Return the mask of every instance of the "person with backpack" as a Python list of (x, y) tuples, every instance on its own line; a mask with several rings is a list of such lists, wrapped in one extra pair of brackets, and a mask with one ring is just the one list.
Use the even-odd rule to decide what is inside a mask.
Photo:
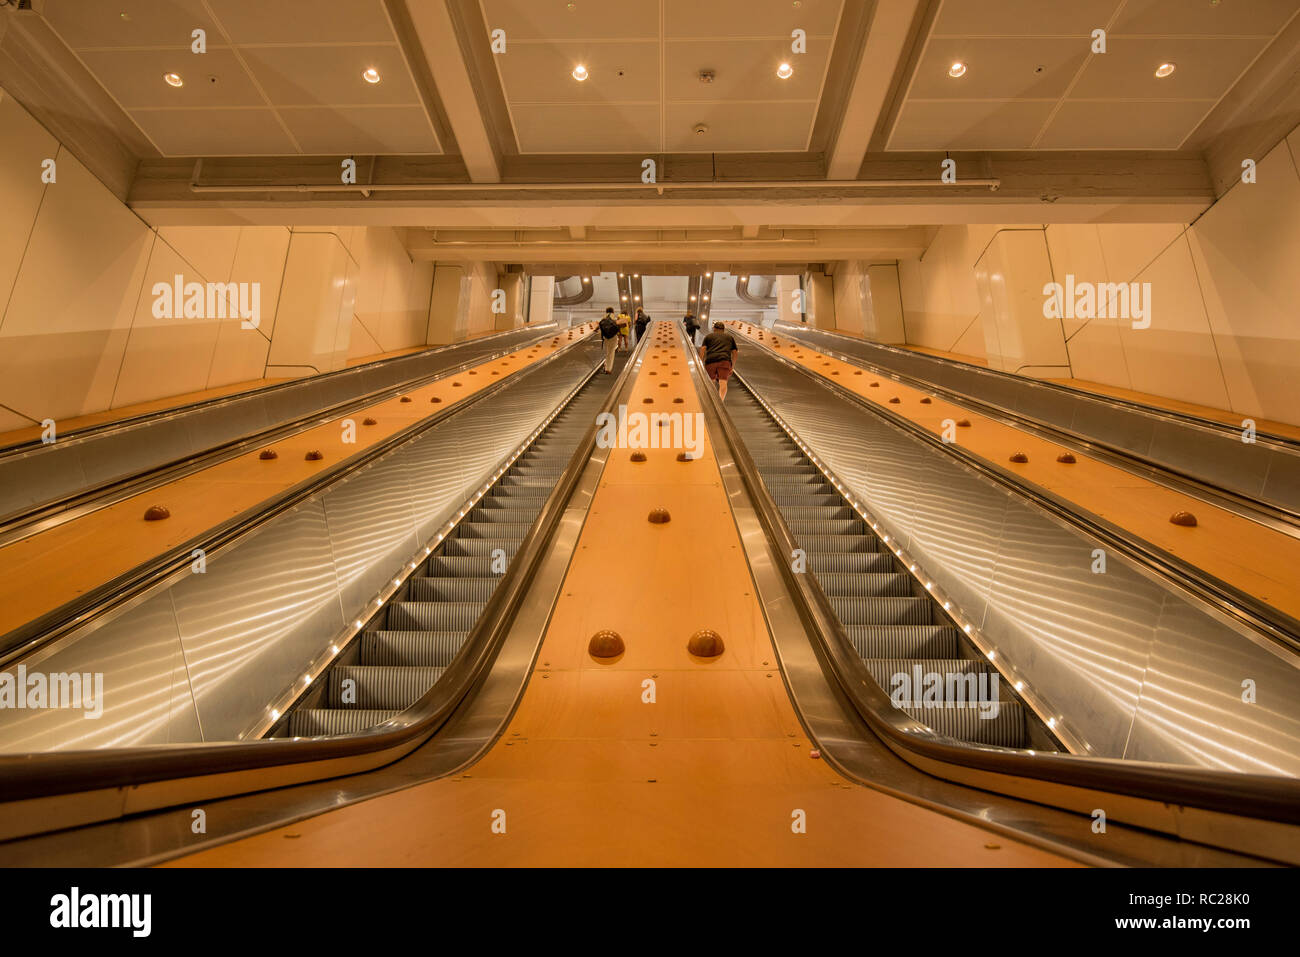
[(612, 308), (607, 308), (605, 314), (601, 319), (598, 326), (604, 350), (604, 365), (603, 372), (610, 375), (613, 371), (619, 326), (615, 318)]
[(686, 332), (693, 348), (696, 343), (696, 336), (700, 327), (693, 313), (689, 311), (683, 319)]
[(643, 312), (642, 308), (638, 307), (636, 311), (635, 327), (636, 339), (635, 341), (639, 343), (644, 336), (647, 327), (651, 317)]
[(699, 349), (699, 355), (709, 378), (716, 382), (720, 399), (725, 399), (729, 378), (732, 373), (738, 350), (734, 337), (726, 331), (723, 323), (719, 321), (713, 324), (713, 331), (707, 335)]
[(618, 329), (618, 348), (623, 349), (627, 348), (629, 344), (629, 336), (631, 329), (631, 317), (624, 311), (619, 313), (616, 321)]

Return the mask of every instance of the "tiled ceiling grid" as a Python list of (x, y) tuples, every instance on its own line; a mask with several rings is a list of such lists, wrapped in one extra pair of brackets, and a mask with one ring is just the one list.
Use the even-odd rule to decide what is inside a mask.
[[(438, 154), (442, 149), (381, 0), (59, 0), (44, 7), (47, 22), (164, 156)], [(207, 53), (191, 52), (191, 34), (194, 29), (206, 30)], [(378, 69), (382, 81), (372, 85), (361, 78), (366, 68)], [(162, 82), (164, 74), (175, 72), (185, 81), (179, 89)]]
[[(658, 152), (799, 152), (809, 147), (843, 5), (840, 0), (479, 0), (487, 29), (505, 31), (506, 53), (493, 56), (519, 152), (536, 154)], [(792, 32), (797, 28), (807, 31), (807, 53), (791, 53)], [(784, 81), (775, 74), (780, 62), (790, 62), (795, 74)], [(579, 82), (571, 75), (578, 63), (588, 68), (589, 79)], [(707, 85), (699, 80), (701, 70), (714, 71), (715, 79)], [(704, 135), (693, 132), (698, 123), (709, 127)]]
[[(942, 0), (889, 135), (887, 150), (1056, 150), (1179, 149), (1267, 46), (1300, 11), (1297, 0), (1075, 0), (1054, 3), (1046, 0)], [(1107, 53), (1092, 54), (1092, 31), (1105, 28)], [(1175, 73), (1163, 79), (1154, 76), (1157, 65), (1175, 63)], [(951, 78), (948, 67), (959, 61), (967, 65), (965, 76)]]

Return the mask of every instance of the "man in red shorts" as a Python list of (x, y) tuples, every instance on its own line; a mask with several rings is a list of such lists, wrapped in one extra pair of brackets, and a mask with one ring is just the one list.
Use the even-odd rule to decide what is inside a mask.
[(723, 322), (714, 322), (712, 331), (705, 338), (699, 349), (700, 355), (709, 378), (717, 382), (720, 398), (724, 400), (727, 390), (727, 381), (731, 374), (738, 349), (734, 337), (726, 331)]

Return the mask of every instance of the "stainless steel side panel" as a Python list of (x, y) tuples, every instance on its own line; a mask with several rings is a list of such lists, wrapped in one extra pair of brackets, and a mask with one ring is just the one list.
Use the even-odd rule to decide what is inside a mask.
[(305, 503), (210, 562), (206, 573), (186, 576), (171, 589), (203, 737), (201, 741), (231, 739), (318, 653), (322, 641), (341, 630), (344, 619), (323, 504), (318, 500)]
[(499, 335), (327, 375), (301, 379), (277, 388), (246, 393), (97, 432), (60, 436), (55, 443), (7, 453), (0, 448), (0, 517), (177, 460), (410, 379), (426, 376), (512, 349), (554, 333), (554, 328), (526, 328)]
[[(106, 625), (95, 634), (93, 643), (83, 643), (25, 663), (28, 673), (103, 675), (102, 716), (91, 717), (86, 708), (0, 709), (0, 738), (6, 751), (21, 752), (160, 744), (199, 740), (198, 718), (189, 689), (183, 649), (170, 595), (163, 592), (137, 607), (131, 616)], [(2, 673), (14, 678), (18, 669), (11, 668)]]
[(263, 715), (268, 703), (293, 684), (382, 587), (497, 469), (502, 461), (592, 369), (593, 357), (576, 348), (537, 370), (508, 381), (502, 389), (359, 470), (207, 560), (203, 574), (188, 574), (96, 629), (72, 636), (43, 660), (25, 665), (43, 672), (100, 672), (104, 674), (106, 709), (103, 719), (90, 720), (68, 711), (0, 709), (0, 751), (26, 751), (234, 739)]
[[(1096, 755), (1200, 765), (1266, 773), (1300, 774), (1300, 671), (1295, 660), (1197, 600), (1111, 553), (1104, 574), (1092, 573), (1096, 541), (958, 461), (766, 354), (750, 349), (740, 373), (880, 520), (891, 541), (900, 540), (925, 574), (956, 599), (1002, 660), (1026, 677), (1035, 693)], [(1241, 701), (1245, 680), (1255, 681), (1256, 704)]]
[(1261, 500), (1292, 511), (1300, 511), (1300, 446), (1290, 443), (1284, 445), (1264, 439), (1246, 444), (1235, 427), (1202, 425), (1179, 416), (1113, 402), (1081, 392), (1068, 392), (1038, 381), (950, 361), (878, 343), (782, 323), (775, 330), (818, 348), (921, 380), (1021, 414), (1094, 441), (1104, 443), (1236, 493)]

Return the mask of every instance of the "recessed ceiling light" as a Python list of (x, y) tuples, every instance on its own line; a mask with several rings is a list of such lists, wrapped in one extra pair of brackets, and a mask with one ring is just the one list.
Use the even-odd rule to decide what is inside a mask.
[(1157, 78), (1164, 78), (1169, 76), (1175, 72), (1176, 66), (1174, 63), (1166, 62), (1159, 65), (1154, 74)]
[(166, 73), (163, 78), (167, 84), (173, 87), (179, 87), (183, 86), (183, 80), (177, 73)]
[(706, 272), (706, 275), (705, 273), (706, 278), (710, 278), (712, 277), (712, 273), (710, 272)]
[(793, 73), (793, 67), (787, 62), (782, 62), (777, 69), (777, 76), (782, 79), (787, 79), (791, 77)]
[(579, 63), (572, 72), (572, 76), (579, 81), (585, 81), (589, 75), (587, 68), (583, 65)]
[(362, 74), (364, 80), (371, 84), (376, 84), (380, 82), (381, 77), (379, 71), (372, 67), (365, 70)]
[(967, 65), (960, 61), (956, 61), (951, 64), (948, 72), (951, 77), (958, 78), (964, 75), (967, 71)]
[(587, 277), (583, 277), (582, 280), (583, 283), (589, 283), (590, 281), (591, 280)]
[(690, 301), (695, 301), (697, 297), (696, 296), (695, 294), (691, 294), (690, 297)]

